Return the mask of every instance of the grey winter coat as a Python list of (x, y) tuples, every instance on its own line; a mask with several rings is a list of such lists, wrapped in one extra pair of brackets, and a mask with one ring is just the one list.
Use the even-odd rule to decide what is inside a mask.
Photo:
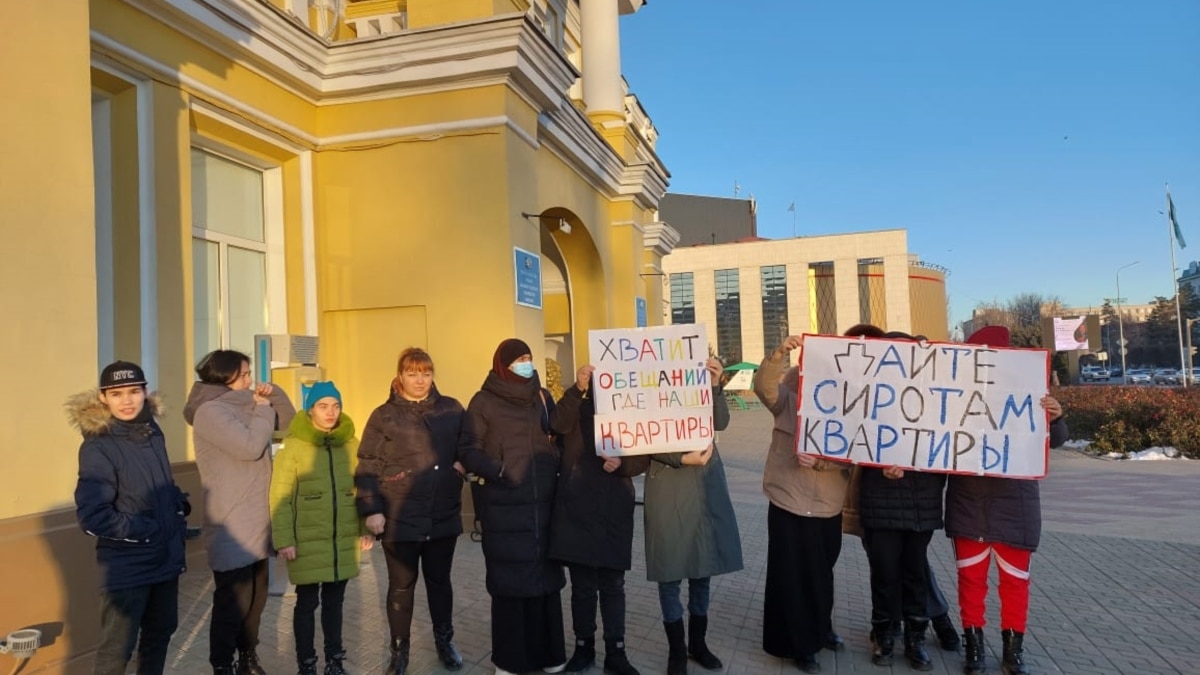
[[(711, 458), (705, 466), (682, 465), (682, 452), (651, 455), (645, 481), (644, 520), (647, 577), (650, 581), (665, 582), (708, 577), (737, 571), (743, 568), (740, 536), (719, 451), (715, 445)], [(727, 403), (721, 390), (713, 388), (713, 410), (715, 431), (725, 430), (730, 420)]]
[(232, 390), (223, 385), (196, 382), (183, 411), (186, 421), (192, 425), (196, 460), (204, 493), (203, 539), (207, 550), (209, 567), (214, 571), (226, 571), (241, 568), (268, 557), (272, 554), (269, 496), (272, 466), (270, 448), (274, 431), (287, 428), (296, 412), (287, 395), (277, 386), (269, 397), (270, 405), (256, 405), (252, 390)]

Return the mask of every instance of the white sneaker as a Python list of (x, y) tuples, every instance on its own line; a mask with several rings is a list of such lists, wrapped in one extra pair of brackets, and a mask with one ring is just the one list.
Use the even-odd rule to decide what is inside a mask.
[(566, 665), (566, 661), (564, 663), (557, 666), (543, 668), (543, 672), (548, 673), (559, 673), (564, 671)]

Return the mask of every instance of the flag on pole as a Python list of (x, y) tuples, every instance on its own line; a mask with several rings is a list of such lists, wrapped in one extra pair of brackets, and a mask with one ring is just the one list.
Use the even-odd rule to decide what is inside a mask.
[(787, 210), (789, 212), (795, 212), (795, 205), (794, 200), (789, 206)]
[(1181, 229), (1176, 219), (1173, 203), (1169, 191), (1167, 192), (1168, 208), (1168, 218), (1176, 239), (1179, 243), (1181, 249), (1186, 248), (1186, 243), (1181, 232)]

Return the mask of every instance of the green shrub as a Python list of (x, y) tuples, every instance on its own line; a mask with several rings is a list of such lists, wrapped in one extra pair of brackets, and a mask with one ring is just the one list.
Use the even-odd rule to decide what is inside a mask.
[(1067, 386), (1052, 388), (1052, 393), (1062, 404), (1072, 438), (1092, 440), (1089, 451), (1105, 454), (1111, 452), (1128, 453), (1155, 446), (1175, 447), (1182, 456), (1200, 460), (1200, 389), (1117, 386)]

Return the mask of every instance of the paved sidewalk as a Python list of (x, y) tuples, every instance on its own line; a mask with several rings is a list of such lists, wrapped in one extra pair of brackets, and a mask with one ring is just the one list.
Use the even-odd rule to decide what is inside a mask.
[[(1139, 674), (1200, 673), (1200, 521), (1200, 462), (1117, 462), (1095, 459), (1070, 451), (1055, 451), (1043, 488), (1044, 532), (1041, 548), (1033, 558), (1033, 584), (1026, 652), (1034, 673)], [(770, 415), (756, 410), (736, 412), (720, 443), (741, 531), (746, 569), (714, 579), (709, 643), (726, 664), (725, 673), (799, 673), (793, 665), (762, 653), (760, 640), (766, 556), (766, 502), (761, 493), (761, 470), (769, 436)], [(901, 658), (892, 669), (871, 665), (867, 640), (869, 601), (867, 563), (858, 539), (846, 536), (837, 571), (835, 625), (848, 644), (846, 651), (820, 655), (825, 674), (912, 672)], [(382, 603), (387, 578), (382, 553), (377, 547), (366, 559), (360, 577), (349, 584), (344, 628), (351, 675), (382, 674), (387, 662), (387, 634)], [(490, 674), (489, 600), (484, 585), (483, 559), (479, 544), (461, 537), (454, 566), (456, 642), (466, 661), (462, 674)], [(645, 675), (665, 672), (666, 650), (655, 586), (645, 580), (640, 509), (634, 541), (634, 568), (627, 576), (627, 642), (630, 659)], [(199, 566), (188, 573), (181, 583), (180, 624), (168, 665), (175, 672), (206, 673), (212, 575)], [(260, 657), (269, 675), (295, 673), (291, 627), (292, 597), (269, 599), (261, 635)], [(411, 674), (443, 673), (434, 651), (423, 588), (418, 591)], [(955, 581), (950, 544), (939, 532), (931, 544), (931, 562), (944, 589), (953, 601)], [(961, 673), (961, 656), (931, 646), (935, 673)], [(987, 638), (994, 657), (1000, 652), (995, 590), (990, 597)], [(567, 639), (571, 639), (567, 588), (563, 594)], [(693, 663), (689, 672), (706, 673)], [(991, 672), (1000, 672), (993, 657)]]

